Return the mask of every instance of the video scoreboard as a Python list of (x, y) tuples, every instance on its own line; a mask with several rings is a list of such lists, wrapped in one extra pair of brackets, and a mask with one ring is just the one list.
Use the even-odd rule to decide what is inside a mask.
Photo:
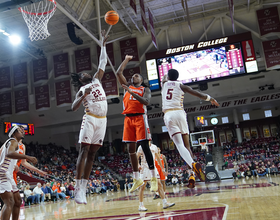
[(4, 133), (7, 134), (9, 129), (13, 126), (15, 125), (19, 125), (18, 126), (20, 125), (23, 126), (25, 131), (25, 135), (34, 135), (34, 124), (24, 123), (8, 122), (4, 122)]

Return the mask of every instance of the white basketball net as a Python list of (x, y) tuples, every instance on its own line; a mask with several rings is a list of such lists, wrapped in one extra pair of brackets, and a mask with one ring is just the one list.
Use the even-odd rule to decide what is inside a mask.
[(50, 33), (48, 32), (47, 25), (49, 21), (49, 20), (53, 15), (56, 10), (56, 4), (55, 0), (44, 0), (39, 2), (30, 5), (18, 8), (22, 13), (24, 19), (28, 27), (29, 31), (29, 37), (31, 41), (44, 40), (50, 36)]

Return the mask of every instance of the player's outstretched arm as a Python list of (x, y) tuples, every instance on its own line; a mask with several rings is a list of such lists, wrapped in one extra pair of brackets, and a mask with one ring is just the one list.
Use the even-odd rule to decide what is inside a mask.
[(164, 75), (163, 79), (162, 80), (162, 84), (163, 86), (165, 82), (166, 84), (167, 80), (168, 82), (167, 75)]
[(35, 157), (27, 156), (29, 155), (20, 154), (15, 151), (18, 146), (18, 142), (14, 140), (11, 140), (11, 146), (9, 147), (8, 154), (6, 155), (8, 158), (15, 159), (25, 159), (35, 164), (36, 162), (37, 164), (37, 159)]
[(212, 97), (208, 95), (194, 90), (190, 87), (186, 85), (180, 85), (181, 88), (183, 92), (188, 93), (201, 99), (206, 101), (210, 101), (212, 105), (214, 105), (219, 106), (219, 103)]
[(72, 111), (77, 111), (85, 97), (91, 92), (91, 88), (86, 88), (83, 92), (82, 88), (76, 95), (76, 97), (72, 104)]
[[(22, 162), (22, 166), (23, 166), (28, 169), (34, 171), (43, 176), (47, 175), (47, 172), (45, 172), (35, 167), (26, 161), (26, 159), (23, 159)], [(24, 153), (23, 153), (25, 156), (25, 145), (24, 148)]]
[(106, 42), (109, 37), (109, 36), (110, 35), (106, 36), (106, 31), (104, 30), (103, 29), (101, 33), (102, 35), (102, 43), (100, 56), (98, 69), (96, 73), (95, 72), (94, 77), (98, 79), (100, 82), (103, 77), (107, 63), (107, 59), (106, 46)]
[(134, 56), (126, 55), (125, 59), (124, 60), (119, 67), (117, 71), (116, 76), (120, 84), (123, 85), (123, 84), (125, 85), (129, 85), (126, 79), (123, 74), (123, 72), (125, 68), (128, 63), (133, 57)]
[(146, 87), (144, 93), (143, 97), (142, 97), (135, 93), (126, 85), (122, 84), (122, 87), (128, 92), (137, 100), (142, 104), (146, 105), (150, 105), (149, 104), (151, 97), (151, 91), (150, 89)]

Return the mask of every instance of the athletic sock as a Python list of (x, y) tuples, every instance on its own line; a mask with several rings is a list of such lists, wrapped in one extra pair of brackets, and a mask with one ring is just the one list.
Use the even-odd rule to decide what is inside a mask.
[(164, 199), (162, 200), (163, 204), (167, 203), (167, 201), (168, 200)]
[(151, 176), (154, 177), (156, 176), (156, 172), (155, 169), (151, 169), (150, 172), (151, 172)]
[(80, 187), (81, 185), (82, 180), (80, 179), (76, 179), (76, 188)]
[(86, 189), (88, 180), (86, 179), (82, 179), (81, 183), (82, 181), (82, 184), (81, 185), (83, 189)]
[(140, 206), (144, 206), (143, 203), (144, 202), (139, 202)]
[(194, 162), (189, 151), (184, 145), (183, 139), (182, 138), (181, 133), (180, 133), (173, 135), (173, 137), (172, 138), (178, 150), (180, 155), (188, 165), (192, 168), (192, 163)]
[(139, 179), (139, 172), (133, 172), (133, 178), (137, 180)]

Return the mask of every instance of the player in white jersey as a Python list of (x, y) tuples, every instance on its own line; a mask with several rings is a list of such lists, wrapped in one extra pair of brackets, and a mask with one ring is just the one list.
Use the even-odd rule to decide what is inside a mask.
[(86, 70), (78, 74), (72, 74), (72, 82), (74, 86), (80, 88), (72, 105), (72, 110), (75, 111), (79, 108), (82, 103), (85, 108), (85, 114), (83, 117), (79, 138), (80, 148), (78, 159), (76, 165), (76, 176), (75, 199), (76, 203), (81, 204), (87, 204), (86, 195), (86, 187), (92, 168), (96, 153), (103, 144), (104, 136), (105, 136), (107, 120), (106, 115), (108, 106), (105, 92), (102, 86), (101, 80), (103, 76), (107, 62), (107, 57), (105, 44), (108, 38), (105, 31), (102, 31), (102, 45), (98, 70), (93, 77)]
[(21, 154), (18, 153), (18, 143), (23, 136), (23, 132), (18, 126), (14, 126), (9, 129), (8, 133), (9, 139), (4, 143), (0, 149), (0, 196), (4, 203), (1, 213), (1, 220), (9, 220), (12, 213), (12, 220), (18, 220), (20, 211), (21, 201), (20, 195), (14, 180), (13, 177), (13, 171), (15, 166), (18, 159), (25, 159), (33, 163), (37, 163), (37, 158)]
[[(141, 146), (142, 145), (140, 145), (137, 151), (137, 157), (138, 159), (141, 155), (141, 167), (139, 164), (140, 175), (140, 179), (144, 180), (144, 185), (141, 186), (139, 192), (139, 211), (147, 211), (143, 203), (144, 191), (147, 181), (150, 181), (152, 177), (151, 174), (144, 152)], [(158, 169), (155, 169), (158, 186), (158, 192), (163, 202), (163, 209), (165, 209), (171, 207), (175, 205), (175, 203), (168, 203), (165, 197), (165, 195), (162, 184), (161, 183), (159, 174), (157, 170)], [(150, 140), (149, 143), (150, 148), (154, 161), (157, 160), (160, 165), (162, 170), (163, 170), (162, 164), (160, 158), (158, 154), (158, 149), (156, 145), (150, 143), (152, 142)]]
[[(170, 136), (174, 142), (181, 156), (185, 161), (193, 170), (199, 179), (204, 182), (205, 180), (205, 175), (202, 169), (201, 164), (193, 162), (192, 153), (190, 148), (189, 139), (189, 130), (188, 126), (186, 113), (183, 107), (184, 94), (188, 93), (206, 101), (210, 101), (214, 105), (219, 106), (218, 102), (215, 99), (208, 95), (194, 90), (190, 87), (182, 84), (181, 82), (177, 81), (179, 75), (178, 71), (174, 69), (170, 69), (167, 75), (165, 75), (162, 81), (162, 92), (161, 90), (162, 98), (162, 110), (164, 113), (164, 121), (167, 128)], [(189, 182), (189, 185), (192, 189), (194, 186), (194, 182)], [(193, 181), (195, 179), (190, 177), (189, 181)]]

